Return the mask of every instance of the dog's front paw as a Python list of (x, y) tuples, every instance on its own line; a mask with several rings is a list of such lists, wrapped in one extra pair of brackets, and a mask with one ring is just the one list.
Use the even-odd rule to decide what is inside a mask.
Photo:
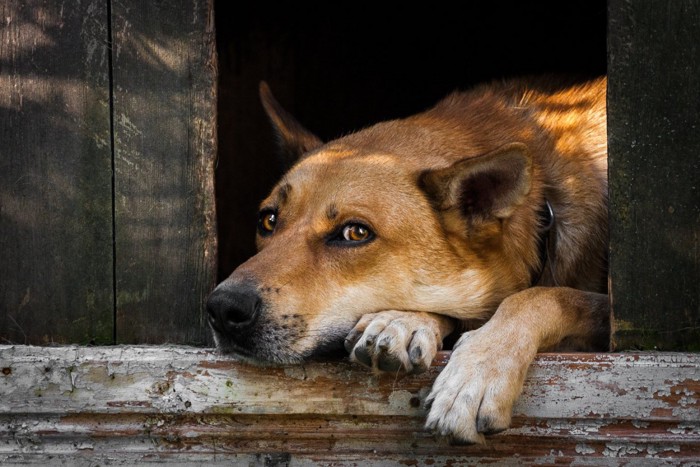
[(426, 402), (429, 412), (425, 426), (457, 443), (483, 443), (485, 434), (499, 433), (510, 426), (512, 407), (521, 392), (527, 370), (536, 353), (536, 347), (527, 339), (521, 338), (514, 333), (489, 333), (488, 325), (477, 330), (464, 334), (457, 343), (448, 363), (437, 378)]
[(376, 313), (364, 315), (345, 339), (345, 348), (350, 354), (352, 360), (370, 367), (375, 371), (394, 372), (402, 370), (409, 372), (419, 373), (428, 369), (437, 352), (442, 348), (442, 339), (453, 330), (453, 321), (447, 317), (421, 312), (393, 311), (384, 311)]

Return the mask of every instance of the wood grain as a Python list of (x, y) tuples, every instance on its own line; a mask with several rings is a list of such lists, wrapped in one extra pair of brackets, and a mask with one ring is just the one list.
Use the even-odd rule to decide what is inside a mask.
[(609, 2), (609, 80), (608, 105), (610, 196), (610, 249), (611, 291), (616, 330), (614, 338), (619, 349), (700, 350), (700, 164), (700, 20), (700, 3), (692, 1), (656, 2), (631, 2), (616, 0)]
[(151, 462), (225, 464), (238, 461), (255, 465), (443, 465), (480, 462), (531, 464), (639, 465), (691, 463), (700, 456), (700, 355), (679, 353), (539, 355), (528, 374), (524, 392), (515, 407), (513, 427), (500, 435), (489, 436), (486, 446), (453, 446), (424, 429), (423, 402), (436, 376), (450, 356), (441, 352), (428, 373), (414, 376), (397, 375), (377, 376), (346, 362), (319, 362), (290, 367), (255, 368), (203, 349), (180, 347), (45, 348), (6, 346), (0, 349), (0, 461), (35, 464), (48, 460), (93, 463), (117, 458), (124, 464)]
[(112, 2), (115, 165), (116, 282), (117, 341), (121, 343), (161, 343), (204, 344), (209, 336), (204, 313), (204, 302), (215, 281), (216, 247), (213, 189), (213, 171), (216, 149), (216, 67), (212, 0), (186, 0), (173, 5), (170, 1)]
[(0, 1), (0, 169), (0, 342), (45, 344), (52, 343), (111, 343), (113, 332), (111, 175), (111, 151), (109, 129), (107, 10), (105, 2), (91, 1), (72, 3), (35, 0), (17, 1)]

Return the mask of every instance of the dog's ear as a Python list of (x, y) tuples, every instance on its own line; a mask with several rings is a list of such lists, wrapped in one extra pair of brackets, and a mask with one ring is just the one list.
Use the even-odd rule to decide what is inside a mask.
[(265, 81), (261, 81), (259, 87), (260, 98), (265, 111), (271, 122), (275, 130), (283, 157), (285, 158), (285, 162), (292, 163), (298, 159), (304, 154), (322, 145), (323, 144), (321, 140), (302, 126), (292, 115), (283, 108), (274, 97), (269, 87)]
[(496, 218), (505, 218), (511, 215), (515, 207), (522, 203), (530, 190), (532, 171), (532, 160), (525, 145), (518, 143), (512, 143), (487, 154), (461, 160), (446, 168), (423, 172), (420, 177), (419, 183), (437, 209), (441, 211), (459, 209), (462, 215), (473, 221), (481, 221)]

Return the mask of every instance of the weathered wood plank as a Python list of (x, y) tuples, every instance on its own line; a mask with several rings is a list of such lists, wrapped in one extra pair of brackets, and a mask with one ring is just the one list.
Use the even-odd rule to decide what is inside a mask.
[(112, 14), (114, 53), (114, 100), (117, 341), (121, 343), (161, 343), (202, 344), (209, 336), (203, 309), (204, 301), (215, 280), (216, 245), (213, 189), (215, 150), (216, 96), (216, 65), (214, 43), (213, 0), (181, 0), (173, 1), (128, 1), (112, 3)]
[(36, 343), (112, 343), (113, 332), (111, 174), (111, 149), (109, 131), (108, 41), (106, 1), (58, 2), (47, 0), (0, 1), (0, 160), (0, 342)]
[(700, 2), (684, 0), (666, 2), (613, 0), (609, 2), (609, 80), (608, 103), (610, 193), (610, 251), (611, 291), (616, 330), (614, 338), (619, 349), (700, 350), (700, 156)]
[(423, 429), (423, 399), (450, 354), (441, 352), (430, 371), (422, 375), (377, 376), (345, 362), (318, 362), (296, 367), (255, 368), (203, 349), (142, 347), (87, 348), (47, 348), (0, 346), (0, 462), (39, 463), (48, 459), (87, 463), (117, 458), (123, 463), (152, 462), (205, 462), (217, 465), (233, 462), (309, 464), (444, 465), (454, 462), (573, 463), (600, 465), (679, 463), (700, 458), (700, 356), (692, 354), (540, 354), (528, 375), (525, 390), (515, 408), (513, 428), (490, 438), (485, 446), (451, 446)]

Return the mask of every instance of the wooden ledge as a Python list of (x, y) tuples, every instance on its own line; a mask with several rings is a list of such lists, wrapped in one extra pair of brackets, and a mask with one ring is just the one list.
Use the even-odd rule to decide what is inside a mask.
[(441, 352), (428, 373), (413, 376), (397, 375), (376, 376), (348, 362), (316, 362), (294, 367), (255, 368), (205, 349), (185, 347), (56, 347), (0, 346), (0, 464), (41, 464), (50, 461), (84, 465), (114, 462), (124, 463), (157, 462), (224, 464), (235, 462), (269, 465), (303, 464), (366, 465), (442, 465), (457, 462), (489, 461), (546, 464), (580, 462), (588, 464), (616, 465), (627, 462), (693, 462), (700, 458), (700, 355), (672, 353), (589, 354), (541, 354), (530, 369), (523, 394), (515, 407), (512, 429), (489, 438), (484, 446), (452, 446), (423, 429), (425, 413), (422, 404), (435, 378), (450, 356)]

